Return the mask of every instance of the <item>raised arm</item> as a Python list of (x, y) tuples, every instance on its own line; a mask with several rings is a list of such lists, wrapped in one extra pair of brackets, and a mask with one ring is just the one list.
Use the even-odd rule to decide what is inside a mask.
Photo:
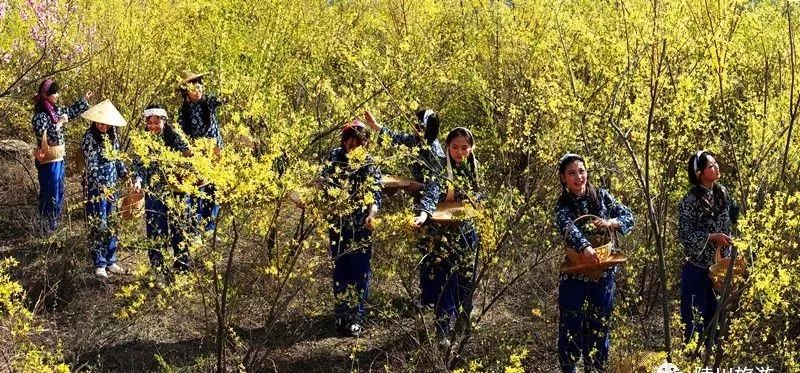
[(89, 109), (89, 104), (87, 98), (83, 97), (74, 103), (70, 106), (63, 109), (63, 113), (66, 114), (69, 118), (71, 120), (75, 118), (84, 112)]

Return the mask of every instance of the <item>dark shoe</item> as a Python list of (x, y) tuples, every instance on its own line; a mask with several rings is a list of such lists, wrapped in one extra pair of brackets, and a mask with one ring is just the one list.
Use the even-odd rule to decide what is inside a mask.
[(335, 316), (334, 325), (336, 330), (341, 333), (343, 334), (346, 332), (348, 324), (347, 321), (346, 317), (340, 316)]
[(179, 274), (184, 274), (190, 270), (191, 266), (191, 265), (189, 261), (185, 261), (177, 259), (173, 262), (173, 269)]

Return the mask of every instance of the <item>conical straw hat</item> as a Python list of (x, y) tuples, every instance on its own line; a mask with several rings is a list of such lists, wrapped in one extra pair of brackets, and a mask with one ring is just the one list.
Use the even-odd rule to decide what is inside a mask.
[(83, 113), (81, 116), (89, 121), (96, 122), (112, 126), (119, 127), (126, 126), (126, 121), (120, 113), (111, 102), (109, 99), (107, 99), (93, 106)]

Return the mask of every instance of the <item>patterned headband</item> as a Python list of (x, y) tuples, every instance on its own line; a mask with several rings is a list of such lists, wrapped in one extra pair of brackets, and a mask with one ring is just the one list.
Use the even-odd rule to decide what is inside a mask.
[(158, 116), (166, 119), (168, 116), (166, 110), (162, 108), (150, 108), (152, 109), (147, 109), (143, 111), (142, 115), (145, 119), (151, 116)]
[(429, 110), (426, 110), (423, 116), (423, 120), (422, 122), (423, 126), (427, 126), (428, 118), (436, 113), (432, 110), (428, 109)]
[(699, 150), (695, 155), (694, 161), (693, 164), (693, 168), (695, 173), (699, 172), (699, 159), (705, 151), (706, 150)]
[(47, 94), (47, 92), (50, 88), (54, 82), (52, 79), (46, 79), (39, 94), (40, 99), (44, 99)]
[(568, 152), (561, 157), (558, 162), (558, 167), (560, 168), (563, 162), (564, 162), (568, 159), (573, 158), (582, 158), (577, 154)]

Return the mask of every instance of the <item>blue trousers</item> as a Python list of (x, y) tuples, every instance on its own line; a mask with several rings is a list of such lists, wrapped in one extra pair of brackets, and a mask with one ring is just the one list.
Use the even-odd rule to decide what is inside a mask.
[(684, 343), (686, 343), (696, 334), (701, 334), (709, 326), (717, 307), (717, 300), (713, 290), (713, 284), (709, 276), (709, 268), (699, 267), (687, 262), (682, 266), (680, 293), (681, 291), (681, 319), (684, 325)]
[(435, 262), (433, 255), (427, 255), (435, 250), (431, 249), (436, 242), (430, 234), (424, 233), (417, 244), (417, 250), (421, 252), (422, 258), (418, 266), (419, 275), (420, 303), (424, 306), (434, 308), (437, 302), (439, 292), (438, 288), (434, 286), (432, 277), (433, 277), (431, 265)]
[(441, 334), (448, 334), (456, 321), (469, 322), (469, 316), (473, 307), (472, 297), (476, 278), (476, 268), (478, 236), (473, 227), (468, 224), (464, 224), (457, 228), (440, 226), (431, 224), (428, 231), (432, 237), (431, 250), (423, 258), (420, 264), (421, 303), (434, 306), (437, 332)]
[(208, 197), (193, 196), (189, 198), (189, 204), (195, 213), (196, 229), (200, 234), (201, 231), (213, 231), (216, 226), (216, 220), (219, 213), (220, 207), (215, 201), (216, 187), (212, 184), (210, 184), (199, 188), (200, 192), (204, 193)]
[(91, 248), (90, 254), (95, 268), (104, 268), (117, 262), (116, 253), (118, 239), (116, 233), (117, 218), (114, 213), (116, 200), (117, 198), (116, 194), (109, 196), (104, 195), (101, 191), (95, 190), (89, 190), (87, 195), (86, 210), (89, 226), (88, 240)]
[(46, 234), (50, 234), (54, 232), (57, 227), (59, 219), (61, 215), (65, 188), (65, 165), (64, 161), (59, 161), (45, 164), (41, 164), (36, 161), (40, 191), (38, 208), (43, 230)]
[(337, 318), (345, 318), (352, 322), (360, 322), (366, 314), (366, 303), (369, 293), (369, 283), (371, 276), (371, 257), (372, 253), (371, 238), (371, 231), (357, 224), (346, 224), (337, 224), (329, 230), (330, 246), (330, 253), (334, 264), (332, 280), (334, 296), (336, 303), (334, 311)]
[[(188, 252), (183, 244), (185, 240), (184, 231), (186, 227), (181, 227), (181, 221), (189, 215), (187, 211), (169, 211), (168, 208), (160, 198), (151, 194), (147, 193), (145, 197), (145, 208), (146, 230), (148, 239), (157, 242), (156, 246), (148, 249), (148, 255), (151, 265), (155, 267), (159, 267), (163, 265), (163, 257), (162, 248), (169, 244), (173, 249), (175, 257), (174, 267), (180, 269), (184, 269), (188, 268), (189, 261)], [(182, 196), (174, 196), (181, 204), (186, 203), (186, 198)]]
[(605, 276), (601, 277), (598, 282), (588, 281), (572, 276), (563, 276), (559, 282), (559, 336), (558, 340), (559, 360), (562, 372), (569, 373), (575, 372), (578, 361), (583, 357), (584, 368), (586, 372), (605, 372), (610, 346), (610, 326), (614, 300), (615, 284), (613, 271), (606, 271)]

